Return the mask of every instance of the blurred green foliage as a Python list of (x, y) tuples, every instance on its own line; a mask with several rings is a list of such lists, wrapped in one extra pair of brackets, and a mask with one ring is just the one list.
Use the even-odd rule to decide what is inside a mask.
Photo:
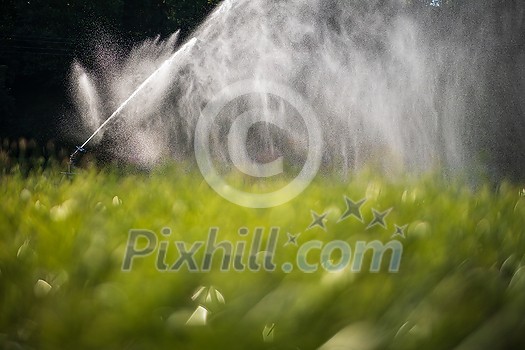
[[(287, 204), (271, 209), (246, 209), (227, 202), (210, 189), (197, 172), (184, 164), (167, 164), (147, 173), (109, 166), (103, 167), (86, 166), (70, 179), (62, 173), (64, 164), (36, 156), (32, 167), (11, 158), (2, 150), (0, 191), (0, 348), (11, 349), (313, 349), (325, 344), (323, 349), (336, 349), (338, 344), (344, 344), (344, 348), (377, 349), (516, 349), (524, 346), (525, 280), (525, 193), (522, 188), (504, 182), (496, 187), (480, 184), (474, 187), (459, 180), (447, 180), (432, 174), (413, 179), (387, 179), (365, 169), (345, 183), (327, 176), (319, 176), (303, 194)], [(129, 229), (149, 229), (163, 239), (191, 241), (204, 240), (210, 226), (220, 227), (220, 240), (239, 241), (238, 228), (279, 227), (281, 231), (275, 262), (293, 261), (298, 247), (286, 244), (286, 232), (300, 233), (299, 245), (313, 239), (325, 241), (390, 240), (395, 224), (407, 226), (400, 272), (396, 274), (346, 271), (331, 274), (323, 270), (310, 274), (299, 272), (221, 272), (215, 269), (208, 273), (159, 272), (154, 269), (155, 256), (136, 261), (131, 272), (121, 272)], [(388, 230), (378, 227), (367, 230), (365, 225), (352, 218), (336, 223), (345, 208), (343, 194), (355, 199), (367, 197), (367, 202), (362, 209), (365, 223), (372, 219), (371, 209), (393, 209), (387, 218)], [(213, 286), (225, 297), (225, 302), (207, 305), (210, 312), (206, 326), (189, 326), (184, 324), (198, 305), (190, 298), (200, 286)], [(310, 211), (329, 212), (326, 232), (318, 228), (306, 230), (311, 221)], [(163, 227), (170, 227), (173, 233), (169, 238), (160, 236)], [(263, 335), (264, 329), (274, 331), (272, 336)]]

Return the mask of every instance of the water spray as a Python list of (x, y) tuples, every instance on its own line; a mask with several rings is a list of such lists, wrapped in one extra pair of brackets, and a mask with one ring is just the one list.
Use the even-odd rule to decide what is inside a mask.
[[(436, 9), (415, 10), (410, 2), (370, 0), (349, 1), (335, 0), (225, 0), (194, 32), (195, 41), (204, 43), (177, 57), (176, 66), (154, 78), (155, 88), (147, 88), (135, 98), (120, 120), (127, 137), (120, 137), (120, 131), (106, 133), (103, 138), (131, 156), (115, 151), (114, 158), (151, 166), (168, 150), (175, 160), (194, 156), (194, 135), (203, 107), (216, 99), (219, 92), (242, 80), (251, 80), (260, 88), (271, 82), (286, 86), (308, 102), (317, 116), (323, 136), (323, 168), (339, 173), (346, 179), (349, 174), (371, 166), (390, 176), (406, 173), (418, 173), (444, 168), (448, 171), (504, 173), (508, 171), (524, 174), (525, 154), (522, 149), (524, 128), (522, 93), (525, 80), (518, 80), (525, 70), (524, 57), (518, 48), (523, 27), (514, 5), (504, 6), (496, 13), (488, 2), (469, 1), (457, 8), (440, 5), (450, 16)], [(250, 129), (247, 150), (251, 153), (262, 146), (274, 147), (286, 156), (287, 163), (300, 165), (309, 146), (304, 123), (293, 106), (270, 94), (245, 93), (229, 102), (209, 133), (215, 161), (229, 169), (232, 164), (226, 135), (240, 113), (254, 109), (287, 125), (287, 129), (274, 135), (269, 122)], [(73, 77), (78, 89), (75, 101), (90, 134), (108, 117), (98, 114), (104, 101), (117, 96), (124, 101), (137, 86), (136, 73), (153, 71), (175, 52), (174, 37), (164, 41), (148, 40), (134, 47), (128, 56), (116, 62), (111, 50), (100, 61), (110, 58), (102, 69), (108, 73), (104, 89), (96, 90), (97, 79), (82, 79), (82, 66)], [(137, 115), (126, 112), (137, 107)], [(98, 141), (105, 128), (93, 141)]]
[(76, 147), (75, 151), (70, 155), (68, 165), (68, 171), (62, 173), (68, 175), (75, 175), (72, 171), (72, 166), (74, 165), (75, 157), (80, 153), (86, 153), (86, 146), (107, 124), (117, 117), (130, 102), (157, 76), (160, 71), (170, 66), (171, 62), (180, 55), (187, 52), (195, 45), (198, 40), (196, 38), (192, 38), (171, 56), (166, 61), (141, 83), (125, 101), (99, 126), (84, 143)]

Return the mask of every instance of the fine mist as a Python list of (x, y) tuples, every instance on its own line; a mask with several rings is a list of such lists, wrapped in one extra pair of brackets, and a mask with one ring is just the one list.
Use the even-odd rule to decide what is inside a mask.
[[(489, 1), (466, 1), (461, 5), (438, 8), (410, 5), (403, 1), (289, 0), (227, 0), (222, 3), (184, 43), (178, 43), (178, 33), (165, 40), (147, 40), (124, 55), (113, 55), (100, 49), (98, 62), (90, 72), (75, 62), (71, 75), (74, 100), (77, 107), (75, 141), (81, 144), (154, 72), (167, 61), (172, 60), (86, 147), (98, 146), (112, 157), (149, 167), (165, 158), (183, 159), (192, 158), (195, 128), (202, 109), (220, 92), (235, 82), (249, 79), (262, 86), (270, 82), (281, 84), (300, 94), (316, 114), (324, 140), (322, 166), (345, 175), (366, 165), (373, 165), (387, 174), (441, 169), (445, 171), (485, 173), (493, 177), (523, 177), (525, 173), (525, 58), (523, 44), (525, 6), (517, 1), (498, 7)], [(255, 109), (269, 121), (276, 117), (284, 127), (280, 129), (268, 123), (260, 123), (247, 135), (250, 157), (264, 161), (281, 154), (291, 163), (302, 163), (308, 148), (306, 127), (298, 112), (287, 102), (275, 97), (247, 94), (228, 104), (216, 119), (210, 145), (218, 162), (230, 163), (227, 136), (234, 120), (242, 113)]]

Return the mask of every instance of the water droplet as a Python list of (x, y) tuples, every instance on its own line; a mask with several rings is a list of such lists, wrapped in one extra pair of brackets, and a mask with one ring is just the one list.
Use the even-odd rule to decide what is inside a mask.
[(504, 277), (508, 278), (512, 278), (515, 273), (518, 266), (518, 262), (515, 256), (511, 255), (505, 260), (501, 266), (500, 270), (500, 274)]
[(219, 303), (224, 304), (225, 304), (225, 299), (221, 292), (220, 292), (216, 289), (214, 288), (216, 298)]
[(196, 291), (191, 298), (192, 300), (197, 302), (201, 305), (206, 307), (211, 310), (213, 310), (217, 308), (219, 304), (225, 304), (225, 299), (221, 292), (216, 289), (216, 288), (212, 286), (208, 287), (200, 286)]
[(119, 206), (122, 205), (122, 201), (118, 196), (114, 196), (112, 200), (112, 204), (115, 206)]
[(62, 221), (68, 218), (72, 211), (74, 205), (74, 201), (70, 199), (68, 199), (61, 204), (53, 207), (51, 208), (50, 213), (51, 219), (54, 221)]
[(403, 337), (404, 336), (408, 333), (412, 326), (412, 324), (408, 321), (402, 325), (396, 333), (395, 338)]
[(19, 248), (17, 252), (17, 258), (21, 258), (30, 248), (29, 247), (29, 240), (26, 240)]
[(275, 328), (275, 324), (276, 323), (266, 324), (262, 332), (262, 334), (264, 342), (273, 342), (274, 340)]
[(30, 240), (26, 240), (19, 248), (17, 252), (17, 258), (21, 260), (29, 262), (33, 261), (36, 257), (36, 253), (35, 252), (31, 247)]
[(191, 298), (193, 301), (197, 301), (201, 303), (204, 302), (205, 298), (205, 294), (203, 298), (203, 294), (206, 290), (206, 287), (202, 286), (200, 286), (192, 296)]
[(211, 305), (219, 303), (221, 304), (225, 304), (225, 300), (222, 294), (212, 286), (209, 289), (205, 299), (205, 303), (208, 305)]
[(49, 283), (41, 279), (39, 279), (35, 284), (34, 288), (34, 292), (35, 296), (39, 297), (43, 297), (47, 295), (51, 291), (52, 287)]
[(520, 267), (514, 274), (509, 284), (509, 285), (508, 289), (517, 293), (522, 293), (525, 288), (525, 267)]
[(202, 306), (199, 305), (192, 315), (190, 317), (186, 322), (186, 325), (193, 326), (203, 326), (207, 324), (207, 322), (208, 310)]

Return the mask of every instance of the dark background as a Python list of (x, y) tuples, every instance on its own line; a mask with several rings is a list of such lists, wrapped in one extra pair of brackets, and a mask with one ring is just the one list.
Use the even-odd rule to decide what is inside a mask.
[(90, 67), (95, 45), (104, 45), (104, 41), (118, 42), (123, 54), (135, 43), (159, 35), (163, 38), (180, 29), (183, 37), (189, 34), (205, 17), (220, 0), (14, 0), (0, 0), (0, 137), (16, 138), (21, 137), (31, 138), (41, 141), (57, 138), (58, 125), (69, 108), (68, 77), (73, 61), (78, 60), (85, 66)]

